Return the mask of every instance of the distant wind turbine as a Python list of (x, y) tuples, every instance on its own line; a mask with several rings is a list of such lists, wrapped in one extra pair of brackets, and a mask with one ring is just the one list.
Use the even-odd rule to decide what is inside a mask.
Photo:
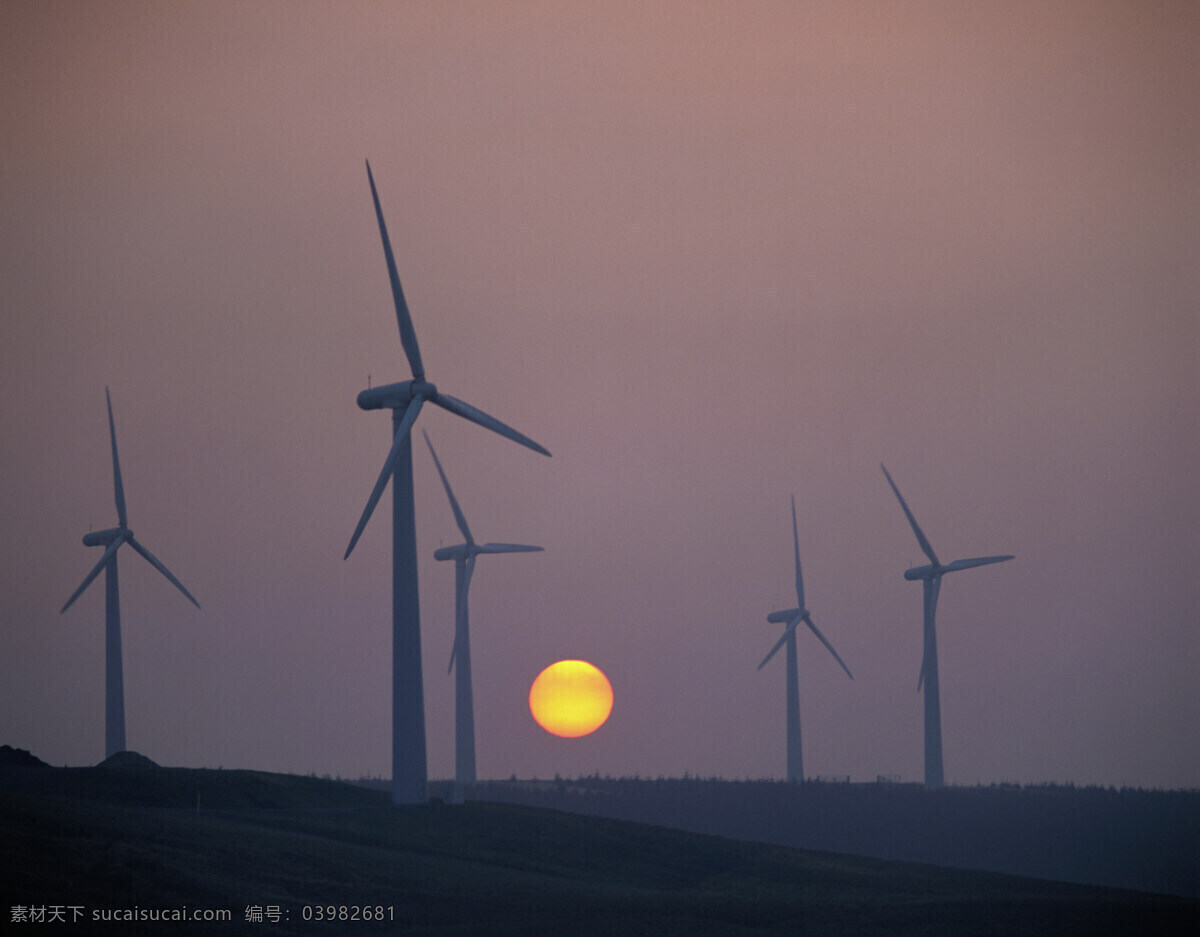
[(117, 527), (86, 534), (82, 539), (84, 546), (106, 546), (103, 556), (60, 610), (60, 614), (66, 611), (96, 578), (103, 569), (106, 574), (106, 715), (105, 744), (106, 758), (126, 749), (122, 657), (117, 559), (117, 551), (126, 542), (183, 593), (199, 609), (199, 603), (173, 574), (147, 549), (135, 539), (133, 532), (127, 525), (127, 515), (110, 396), (106, 386), (106, 395), (112, 454), (115, 498), (118, 520)]
[(430, 402), (549, 457), (550, 453), (528, 437), (464, 402), (439, 391), (432, 383), (427, 382), (411, 317), (405, 300), (369, 162), (367, 171), (393, 296), (402, 345), (412, 373), (412, 380), (372, 387), (358, 394), (357, 403), (363, 410), (392, 409), (393, 421), (391, 448), (343, 558), (351, 554), (373, 512), (390, 477), (393, 482), (393, 803), (424, 803), (427, 799), (427, 773), (412, 465), (410, 432), (425, 402)]
[(787, 622), (784, 633), (759, 665), (758, 670), (762, 669), (786, 642), (787, 680), (786, 688), (787, 736), (787, 776), (789, 781), (804, 781), (799, 707), (797, 648), (795, 631), (800, 623), (804, 622), (834, 657), (852, 680), (853, 676), (834, 648), (813, 623), (810, 612), (806, 609), (799, 552), (794, 496), (792, 500), (792, 511), (794, 543), (795, 573), (798, 607), (774, 612), (767, 616), (768, 622), (775, 623)]
[(477, 555), (483, 554), (541, 552), (543, 547), (503, 543), (476, 544), (430, 440), (426, 433), (425, 438), (443, 484), (458, 527), (466, 540), (463, 544), (438, 549), (434, 554), (436, 561), (454, 560), (456, 576), (455, 636), (448, 671), (456, 667), (456, 777), (454, 800), (461, 802), (464, 787), (476, 782), (474, 721), (468, 610), (468, 593)]
[(1012, 560), (1014, 555), (992, 556), (957, 560), (945, 565), (941, 564), (885, 466), (881, 462), (881, 467), (907, 518), (922, 550), (930, 560), (932, 564), (905, 570), (904, 578), (911, 581), (922, 580), (924, 593), (923, 656), (918, 682), (918, 692), (924, 686), (925, 781), (926, 787), (941, 787), (944, 783), (935, 615), (942, 577), (945, 573)]

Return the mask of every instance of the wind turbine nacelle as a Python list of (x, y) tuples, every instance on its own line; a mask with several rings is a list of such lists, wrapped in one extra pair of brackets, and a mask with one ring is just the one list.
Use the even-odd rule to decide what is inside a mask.
[(904, 578), (910, 581), (918, 581), (933, 578), (934, 568), (931, 564), (920, 567), (912, 568), (905, 571)]
[(790, 623), (796, 616), (801, 615), (804, 610), (797, 608), (784, 610), (772, 612), (767, 617), (768, 623)]
[(405, 409), (418, 394), (429, 400), (437, 396), (436, 387), (428, 382), (420, 381), (406, 381), (375, 387), (362, 391), (357, 397), (357, 404), (363, 410), (385, 409)]
[(455, 546), (439, 548), (435, 551), (434, 556), (435, 560), (465, 560), (469, 554), (469, 547), (465, 544)]
[(120, 536), (128, 531), (128, 529), (117, 527), (89, 533), (83, 536), (82, 541), (85, 546), (102, 546), (107, 547)]

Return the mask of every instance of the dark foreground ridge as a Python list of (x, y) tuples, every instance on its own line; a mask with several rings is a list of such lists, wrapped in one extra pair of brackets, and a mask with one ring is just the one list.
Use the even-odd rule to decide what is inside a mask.
[(6, 744), (0, 747), (0, 767), (44, 767), (48, 765), (25, 749), (16, 749)]
[(146, 756), (134, 751), (124, 750), (114, 753), (98, 764), (99, 767), (159, 767), (156, 763)]
[(690, 778), (642, 779), (589, 777), (570, 781), (482, 782), (467, 796), (656, 824), (739, 839), (809, 849), (1200, 898), (1200, 791), (1155, 791), (1060, 785), (997, 785), (927, 789), (920, 784), (747, 781)]
[[(775, 934), (1020, 934), (1024, 935), (1193, 934), (1200, 919), (1200, 903), (1192, 900), (791, 849), (512, 804), (470, 802), (464, 806), (391, 807), (385, 793), (334, 781), (257, 772), (127, 766), (84, 768), (0, 768), (0, 828), (5, 836), (2, 883), (10, 908), (69, 906), (84, 909), (86, 932), (119, 925), (93, 924), (93, 913), (118, 909), (226, 909), (231, 921), (121, 922), (120, 933), (427, 934), (702, 935)], [(392, 923), (304, 920), (328, 905), (385, 909)], [(246, 914), (276, 908), (279, 922), (247, 923)]]

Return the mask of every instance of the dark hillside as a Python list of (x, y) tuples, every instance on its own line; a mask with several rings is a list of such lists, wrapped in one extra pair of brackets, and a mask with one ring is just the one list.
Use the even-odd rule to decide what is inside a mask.
[(1055, 785), (926, 788), (913, 784), (870, 784), (682, 779), (651, 780), (586, 778), (567, 782), (485, 782), (472, 793), (480, 799), (521, 803), (795, 847), (1196, 897), (1200, 897), (1200, 792), (1125, 790)]
[[(382, 793), (335, 782), (254, 772), (143, 768), (0, 770), (0, 829), (6, 845), (0, 877), (10, 908), (78, 907), (90, 931), (118, 929), (90, 917), (116, 909), (222, 909), (230, 921), (120, 922), (120, 933), (216, 934), (247, 930), (246, 909), (277, 910), (281, 920), (253, 926), (274, 934), (384, 933), (433, 934), (834, 934), (1192, 934), (1200, 906), (1196, 902), (971, 872), (814, 853), (514, 805), (483, 803), (393, 808)], [(329, 904), (377, 908), (392, 923), (304, 921), (305, 909)]]
[(244, 770), (168, 768), (160, 767), (109, 767), (101, 765), (89, 768), (51, 768), (36, 770), (0, 770), (0, 788), (7, 793), (24, 792), (81, 800), (100, 801), (110, 805), (196, 809), (198, 799), (201, 812), (216, 809), (350, 807), (381, 806), (389, 801), (383, 793), (324, 779)]
[(6, 744), (0, 746), (0, 767), (44, 767), (48, 765), (25, 749), (16, 749)]

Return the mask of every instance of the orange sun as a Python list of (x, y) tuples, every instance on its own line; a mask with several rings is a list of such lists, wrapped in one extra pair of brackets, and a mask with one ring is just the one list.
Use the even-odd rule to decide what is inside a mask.
[(561, 737), (574, 738), (592, 733), (608, 719), (613, 705), (613, 691), (610, 682), (602, 671), (590, 663), (580, 660), (564, 660), (553, 664), (543, 670), (533, 682), (529, 695), (529, 706), (534, 719), (547, 732)]

